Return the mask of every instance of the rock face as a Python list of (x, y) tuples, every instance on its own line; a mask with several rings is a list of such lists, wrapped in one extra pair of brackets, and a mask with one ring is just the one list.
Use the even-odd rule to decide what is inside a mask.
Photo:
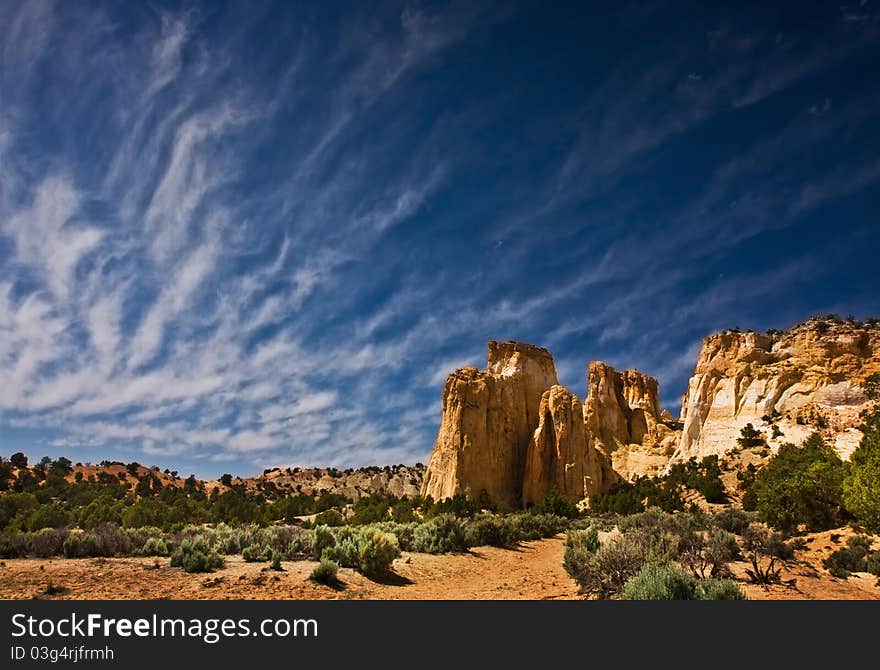
[(880, 370), (880, 327), (832, 320), (814, 319), (784, 332), (759, 333), (726, 331), (706, 337), (683, 402), (681, 417), (685, 427), (674, 460), (724, 453), (735, 447), (743, 425), (750, 423), (763, 432), (774, 451), (783, 442), (799, 443), (815, 430), (822, 432), (843, 458), (848, 458), (860, 440), (859, 413), (865, 406), (866, 400), (860, 385), (867, 376)]
[(422, 495), (431, 495), (436, 501), (461, 493), (475, 499), (484, 491), (495, 502), (510, 508), (519, 507), (521, 500), (526, 457), (538, 420), (543, 393), (559, 383), (552, 357), (546, 349), (522, 343), (491, 341), (489, 345), (487, 370), (483, 373), (475, 368), (460, 369), (450, 375), (444, 388), (441, 424), (422, 487)]
[(589, 436), (595, 448), (609, 459), (614, 472), (626, 479), (632, 479), (639, 475), (652, 475), (662, 470), (668, 462), (678, 440), (675, 422), (661, 412), (657, 380), (636, 370), (617, 371), (612, 367), (600, 361), (593, 361), (588, 368), (588, 394), (584, 410), (584, 418)]
[(679, 422), (661, 408), (657, 380), (635, 370), (619, 371), (597, 360), (588, 367), (588, 392), (582, 407), (577, 396), (558, 384), (554, 363), (548, 350), (526, 344), (490, 342), (487, 369), (465, 368), (452, 373), (445, 384), (440, 431), (420, 491), (439, 500), (461, 493), (477, 499), (484, 490), (493, 501), (511, 508), (538, 502), (553, 488), (576, 499), (609, 490), (621, 480), (661, 473), (672, 462), (726, 452), (734, 448), (743, 426), (749, 422), (764, 433), (772, 450), (784, 442), (799, 443), (818, 429), (845, 459), (862, 439), (857, 427), (866, 401), (861, 385), (870, 374), (880, 371), (880, 326), (817, 318), (783, 332), (759, 333), (728, 331), (706, 337), (683, 403)]
[(522, 501), (524, 505), (540, 502), (551, 490), (555, 489), (568, 496), (581, 499), (593, 492), (603, 490), (606, 484), (602, 458), (587, 438), (582, 406), (579, 398), (563, 386), (554, 386), (542, 395), (539, 411), (539, 422), (528, 449), (523, 480)]

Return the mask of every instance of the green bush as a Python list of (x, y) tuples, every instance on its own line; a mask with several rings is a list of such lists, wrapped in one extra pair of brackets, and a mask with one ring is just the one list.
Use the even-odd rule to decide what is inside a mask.
[(10, 533), (4, 533), (0, 538), (0, 558), (6, 559), (19, 558), (27, 556), (29, 549), (28, 537), (23, 533), (14, 532)]
[(580, 513), (577, 508), (576, 500), (564, 495), (554, 488), (542, 500), (533, 510), (539, 513), (548, 514), (571, 519), (579, 517)]
[(866, 395), (872, 401), (872, 406), (863, 413), (863, 422), (860, 427), (864, 437), (850, 458), (851, 465), (843, 480), (843, 500), (846, 508), (865, 529), (872, 532), (880, 532), (880, 373), (874, 373), (865, 380), (864, 386)]
[(745, 600), (747, 599), (745, 594), (736, 582), (729, 579), (705, 579), (698, 582), (695, 594), (696, 600)]
[(71, 558), (98, 557), (111, 557), (119, 555), (127, 555), (130, 547), (127, 535), (114, 524), (100, 524), (88, 532), (72, 531), (63, 543), (63, 552), (66, 557)]
[(880, 567), (880, 551), (871, 552), (872, 538), (862, 535), (860, 536), (853, 536), (848, 539), (846, 548), (842, 548), (835, 551), (823, 561), (823, 567), (836, 577), (845, 579), (849, 577), (852, 572), (869, 572), (878, 573), (877, 567)]
[(310, 579), (320, 584), (331, 586), (337, 585), (338, 581), (337, 575), (338, 571), (338, 565), (333, 561), (322, 557), (318, 566), (314, 568), (310, 576)]
[(150, 537), (144, 544), (139, 553), (145, 556), (167, 556), (170, 552), (167, 544), (163, 538), (159, 537)]
[(519, 512), (509, 517), (517, 532), (521, 541), (531, 541), (554, 536), (566, 529), (569, 523), (567, 519), (552, 514), (525, 512)]
[(325, 547), (322, 551), (321, 557), (330, 559), (337, 563), (341, 566), (355, 569), (359, 568), (360, 560), (358, 543), (357, 538), (357, 531), (350, 527), (343, 527), (337, 529), (334, 535), (333, 544)]
[(593, 527), (581, 530), (572, 530), (567, 533), (564, 548), (564, 556), (563, 565), (567, 572), (577, 580), (577, 576), (584, 566), (588, 564), (600, 546), (597, 529)]
[(224, 561), (202, 538), (192, 540), (188, 539), (183, 540), (171, 557), (171, 567), (181, 567), (187, 573), (208, 572), (224, 567)]
[(754, 515), (750, 514), (743, 510), (733, 507), (728, 507), (717, 512), (710, 517), (710, 524), (731, 533), (739, 535), (743, 532), (754, 519)]
[(63, 553), (66, 558), (81, 558), (95, 555), (94, 548), (96, 543), (94, 536), (90, 533), (85, 533), (76, 529), (70, 533), (63, 545)]
[(799, 448), (792, 444), (783, 444), (779, 450), (756, 475), (747, 492), (754, 497), (753, 503), (760, 519), (772, 527), (787, 532), (795, 531), (800, 524), (804, 524), (810, 531), (819, 531), (839, 527), (847, 517), (843, 504), (843, 483), (847, 468), (836, 453), (826, 444), (818, 433), (814, 433)]
[(492, 546), (504, 548), (512, 548), (518, 545), (521, 536), (518, 525), (512, 518), (499, 516), (491, 513), (480, 513), (465, 524), (465, 541), (468, 546)]
[(371, 528), (363, 528), (358, 533), (357, 540), (359, 568), (362, 573), (368, 575), (378, 575), (388, 570), (394, 559), (401, 555), (396, 535)]
[(465, 551), (468, 549), (463, 525), (460, 519), (451, 514), (441, 514), (419, 525), (414, 531), (413, 544), (414, 551), (424, 553), (436, 554)]
[(416, 522), (397, 523), (395, 522), (381, 522), (370, 526), (381, 530), (393, 533), (397, 538), (401, 551), (414, 551), (414, 541), (415, 529), (420, 525)]
[(601, 544), (595, 551), (589, 551), (590, 541), (584, 540), (583, 550), (570, 552), (564, 566), (567, 571), (581, 587), (582, 592), (603, 599), (617, 596), (622, 590), (627, 581), (647, 565), (654, 565), (669, 562), (670, 558), (668, 549), (662, 543), (658, 544), (657, 538), (651, 531), (640, 529), (614, 535)]
[(245, 547), (242, 551), (242, 557), (245, 562), (264, 562), (270, 560), (271, 549), (260, 545), (252, 545)]
[(323, 555), (324, 550), (335, 545), (336, 541), (335, 537), (331, 529), (325, 525), (316, 525), (314, 529), (313, 544), (314, 553), (319, 557)]
[(334, 527), (345, 525), (345, 519), (339, 511), (335, 509), (330, 509), (316, 515), (313, 523), (318, 526), (319, 524)]
[(690, 575), (681, 569), (670, 564), (648, 565), (642, 568), (625, 583), (622, 592), (622, 599), (627, 600), (691, 600), (695, 599), (696, 582)]
[(129, 553), (136, 555), (151, 555), (149, 554), (144, 554), (144, 546), (152, 539), (163, 539), (166, 543), (166, 548), (168, 543), (163, 532), (160, 528), (146, 526), (135, 528), (122, 528), (122, 531), (126, 538)]
[(315, 555), (314, 542), (314, 534), (309, 531), (298, 529), (300, 531), (293, 535), (288, 545), (287, 552), (287, 556), (292, 559), (309, 558), (319, 558)]

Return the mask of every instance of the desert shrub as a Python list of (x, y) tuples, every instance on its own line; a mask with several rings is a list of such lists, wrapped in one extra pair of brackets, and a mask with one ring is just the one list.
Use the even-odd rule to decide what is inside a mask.
[(467, 522), (465, 529), (465, 539), (468, 546), (492, 546), (506, 548), (512, 548), (518, 544), (520, 537), (519, 527), (513, 519), (496, 515), (491, 513), (482, 513)]
[(695, 594), (696, 600), (747, 600), (745, 594), (736, 582), (729, 579), (703, 579), (698, 582)]
[(65, 540), (63, 546), (63, 554), (69, 558), (98, 557), (111, 557), (119, 555), (125, 555), (129, 549), (128, 537), (116, 524), (99, 524), (89, 532), (72, 531)]
[(594, 526), (581, 530), (572, 530), (567, 533), (564, 548), (564, 556), (563, 565), (567, 572), (577, 579), (576, 574), (588, 563), (599, 547), (598, 531)]
[(741, 430), (741, 435), (736, 441), (741, 448), (753, 448), (767, 445), (764, 435), (758, 430), (751, 423), (747, 423)]
[(794, 551), (791, 545), (786, 542), (784, 535), (778, 532), (772, 532), (760, 524), (752, 523), (742, 532), (743, 546), (752, 567), (745, 571), (752, 582), (766, 587), (769, 583), (779, 583), (781, 571), (776, 565), (778, 560), (787, 560), (793, 557)]
[(634, 486), (627, 484), (621, 484), (613, 490), (605, 493), (590, 495), (590, 511), (594, 514), (615, 514), (626, 515), (640, 512), (645, 509), (641, 493)]
[(728, 507), (717, 512), (710, 517), (710, 524), (731, 533), (739, 535), (754, 519), (754, 515), (734, 507)]
[(622, 591), (622, 599), (627, 600), (691, 600), (695, 599), (696, 581), (688, 573), (677, 567), (669, 564), (647, 565), (626, 581)]
[(0, 538), (0, 558), (7, 559), (24, 557), (28, 554), (29, 546), (27, 535), (19, 532), (13, 532), (9, 533), (4, 533)]
[(89, 533), (85, 533), (78, 530), (73, 530), (67, 537), (63, 545), (63, 553), (66, 558), (82, 558), (90, 555), (95, 542), (94, 536)]
[(301, 531), (300, 529), (286, 525), (278, 525), (265, 528), (259, 530), (259, 536), (262, 544), (279, 553), (286, 551), (294, 535)]
[[(872, 538), (862, 535), (849, 537), (846, 547), (834, 551), (830, 556), (823, 560), (823, 567), (836, 577), (845, 579), (849, 577), (852, 572), (876, 572), (876, 564), (880, 562), (880, 552), (871, 552)], [(874, 567), (875, 571), (868, 568)]]
[(459, 493), (452, 497), (435, 502), (431, 501), (429, 497), (426, 501), (425, 519), (430, 519), (437, 516), (450, 515), (460, 518), (469, 518), (481, 510), (481, 506), (486, 501), (476, 502), (471, 500), (463, 494)]
[(293, 534), (287, 548), (287, 556), (292, 559), (307, 558), (311, 557), (318, 558), (315, 554), (314, 545), (314, 535), (311, 531), (300, 529), (296, 529)]
[(661, 541), (658, 545), (657, 537), (649, 531), (641, 529), (623, 533), (619, 533), (609, 538), (594, 551), (572, 551), (564, 567), (580, 586), (583, 592), (603, 599), (613, 597), (620, 593), (627, 581), (647, 565), (655, 565), (670, 562), (669, 549)]
[(371, 528), (362, 528), (357, 535), (358, 561), (359, 570), (366, 575), (373, 575), (380, 574), (388, 570), (394, 559), (401, 555), (397, 539), (394, 534)]
[(345, 524), (345, 519), (339, 511), (335, 509), (330, 509), (316, 515), (316, 516), (313, 522), (316, 525), (320, 524), (333, 527), (341, 526)]
[(245, 562), (263, 562), (268, 561), (272, 550), (267, 547), (260, 545), (251, 545), (246, 547), (242, 551), (242, 557)]
[(318, 566), (315, 567), (310, 576), (310, 579), (321, 584), (331, 586), (337, 584), (338, 580), (337, 576), (338, 570), (338, 565), (333, 561), (322, 557)]
[(692, 537), (690, 542), (686, 543), (680, 555), (680, 560), (692, 573), (696, 577), (701, 579), (718, 577), (729, 573), (728, 563), (741, 557), (741, 553), (734, 535), (720, 528), (711, 528), (706, 535), (696, 534)]
[(521, 541), (535, 540), (547, 537), (552, 537), (565, 530), (569, 522), (564, 518), (552, 514), (520, 512), (510, 515), (509, 519), (515, 527)]
[(413, 551), (415, 530), (420, 525), (416, 522), (399, 523), (393, 522), (381, 522), (370, 526), (383, 531), (393, 533), (396, 537), (401, 551)]
[(194, 540), (184, 539), (180, 544), (171, 557), (171, 567), (181, 567), (186, 573), (209, 572), (224, 566), (224, 561), (207, 543), (204, 539), (199, 538)]
[(321, 556), (337, 563), (341, 566), (355, 569), (359, 569), (360, 559), (360, 555), (356, 531), (349, 527), (343, 527), (338, 529), (334, 535), (333, 544), (325, 547), (322, 551)]
[(160, 528), (146, 526), (135, 528), (122, 528), (122, 531), (126, 538), (128, 545), (128, 550), (131, 554), (138, 555), (151, 555), (143, 552), (145, 545), (152, 539), (164, 539), (164, 533)]
[(419, 525), (414, 531), (413, 544), (413, 549), (417, 552), (435, 554), (465, 551), (468, 549), (463, 525), (459, 518), (451, 514), (441, 514)]
[(273, 550), (270, 550), (270, 556), (269, 560), (270, 564), (270, 569), (276, 571), (282, 571), (284, 570), (281, 564), (281, 554)]
[(323, 555), (323, 551), (327, 548), (335, 545), (336, 540), (332, 531), (328, 526), (319, 524), (315, 526), (314, 530), (313, 547), (314, 553), (319, 557)]
[(140, 554), (146, 556), (168, 556), (169, 552), (169, 547), (163, 538), (159, 537), (150, 537), (139, 551)]
[(532, 509), (537, 513), (553, 515), (571, 519), (577, 518), (580, 514), (577, 508), (576, 501), (573, 499), (564, 495), (554, 488)]
[(622, 533), (633, 533), (639, 537), (641, 542), (651, 547), (656, 556), (664, 556), (668, 560), (673, 560), (686, 552), (692, 552), (702, 546), (701, 530), (703, 525), (701, 520), (688, 513), (677, 512), (673, 514), (653, 506), (644, 512), (618, 519), (618, 527)]
[(31, 534), (30, 539), (31, 551), (36, 557), (43, 558), (58, 555), (62, 553), (64, 543), (70, 533), (65, 529), (55, 529), (45, 528)]
[(99, 553), (99, 555), (109, 557), (119, 555), (125, 555), (129, 549), (129, 545), (128, 538), (118, 525), (111, 523), (100, 523), (93, 528), (90, 532), (95, 536)]

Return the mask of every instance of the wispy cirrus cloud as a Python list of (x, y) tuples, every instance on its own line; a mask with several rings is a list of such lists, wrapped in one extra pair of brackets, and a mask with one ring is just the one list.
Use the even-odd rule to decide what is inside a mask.
[[(339, 15), (318, 8), (187, 5), (178, 10), (97, 3), (91, 6), (45, 1), (3, 5), (0, 75), (0, 430), (25, 451), (59, 449), (78, 459), (154, 457), (177, 469), (215, 476), (221, 468), (249, 472), (277, 464), (357, 464), (425, 460), (437, 425), (442, 380), (454, 366), (483, 364), (486, 339), (518, 338), (553, 347), (564, 383), (583, 393), (583, 367), (593, 357), (659, 374), (669, 407), (683, 386), (695, 343), (708, 329), (735, 323), (767, 327), (841, 302), (815, 288), (840, 276), (840, 256), (871, 248), (865, 226), (874, 202), (847, 223), (863, 244), (815, 250), (782, 250), (775, 258), (742, 256), (743, 245), (791, 230), (813, 235), (815, 218), (864, 196), (879, 178), (871, 130), (877, 119), (877, 89), (831, 85), (872, 50), (873, 10), (857, 21), (833, 11), (823, 35), (785, 25), (762, 10), (744, 17), (708, 9), (694, 18), (692, 36), (664, 5), (632, 15), (557, 16), (469, 3), (426, 6), (405, 2)], [(879, 307), (863, 275), (852, 291), (852, 305)], [(648, 39), (668, 14), (670, 43)], [(764, 125), (749, 115), (767, 106)]]

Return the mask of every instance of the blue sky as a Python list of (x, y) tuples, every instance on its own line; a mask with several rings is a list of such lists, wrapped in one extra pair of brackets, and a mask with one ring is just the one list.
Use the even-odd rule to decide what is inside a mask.
[(426, 461), (439, 423), (442, 381), (455, 366), (484, 365), (487, 339), (520, 339), (551, 348), (563, 383), (582, 396), (588, 360), (638, 368), (660, 378), (663, 404), (676, 413), (702, 337), (723, 327), (784, 328), (816, 313), (880, 315), (877, 266), (880, 163), (880, 2), (845, 3), (609, 4), (604, 10), (560, 3), (251, 3), (9, 2), (0, 10), (0, 452), (145, 462), (207, 477), (228, 471), (247, 475), (275, 465), (355, 465)]

